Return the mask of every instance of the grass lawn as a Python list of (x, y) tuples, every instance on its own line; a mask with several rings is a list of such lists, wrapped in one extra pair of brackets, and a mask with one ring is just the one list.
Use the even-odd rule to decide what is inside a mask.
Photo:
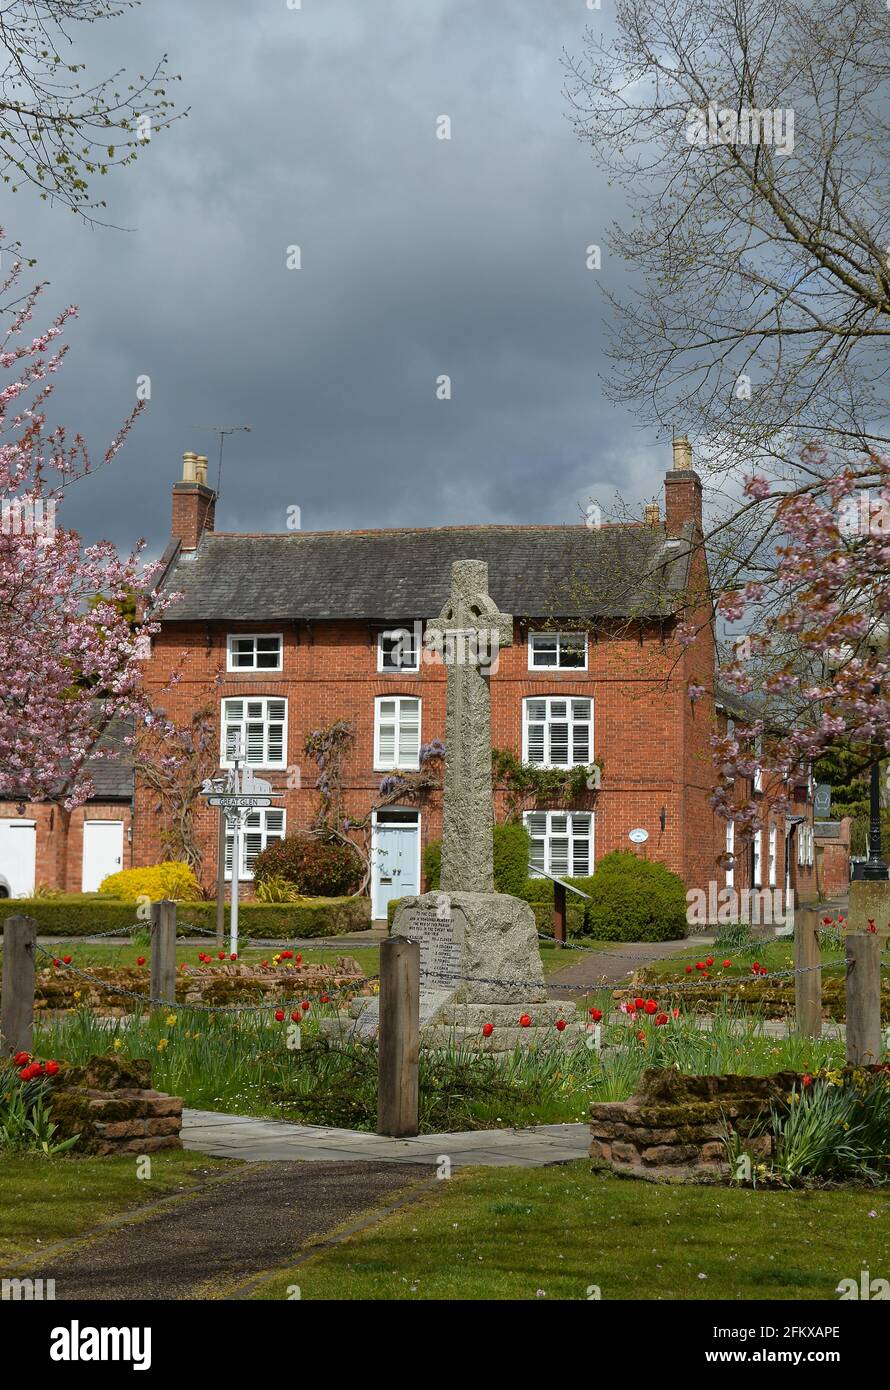
[(186, 1151), (168, 1151), (151, 1155), (151, 1179), (138, 1179), (135, 1154), (99, 1158), (63, 1156), (52, 1160), (31, 1154), (0, 1155), (0, 1268), (4, 1269), (56, 1242), (81, 1235), (130, 1208), (144, 1206), (163, 1197), (187, 1191), (215, 1174), (238, 1169), (241, 1165)]
[(264, 1300), (286, 1299), (288, 1285), (299, 1284), (302, 1299), (363, 1300), (456, 1300), (589, 1299), (597, 1285), (603, 1299), (833, 1300), (839, 1279), (858, 1276), (864, 1263), (875, 1276), (890, 1277), (890, 1189), (785, 1192), (662, 1186), (593, 1174), (583, 1162), (544, 1169), (471, 1169), (439, 1183), (417, 1202), (261, 1286), (251, 1297)]

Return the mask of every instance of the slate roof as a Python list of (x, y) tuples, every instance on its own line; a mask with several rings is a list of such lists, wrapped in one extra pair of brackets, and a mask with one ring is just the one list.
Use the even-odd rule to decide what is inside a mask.
[(501, 610), (519, 618), (669, 616), (687, 580), (691, 535), (668, 541), (663, 526), (620, 525), (589, 529), (585, 526), (519, 526), (495, 525), (370, 531), (301, 532), (266, 535), (205, 533), (198, 550), (173, 555), (163, 585), (184, 595), (167, 611), (164, 621), (361, 619), (371, 621), (433, 617), (447, 601), (451, 563), (460, 558), (482, 559), (489, 564), (489, 591)]
[(112, 722), (99, 741), (98, 748), (119, 750), (119, 757), (87, 759), (86, 766), (94, 787), (92, 801), (111, 800), (128, 800), (132, 797), (134, 780), (133, 765), (133, 750), (124, 743), (124, 738), (133, 732), (132, 721), (119, 719)]

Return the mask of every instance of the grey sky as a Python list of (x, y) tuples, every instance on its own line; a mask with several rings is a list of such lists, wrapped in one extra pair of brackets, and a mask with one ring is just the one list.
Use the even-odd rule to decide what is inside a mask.
[[(584, 0), (307, 0), (295, 11), (282, 0), (152, 0), (139, 11), (91, 29), (84, 52), (96, 77), (122, 64), (139, 71), (165, 50), (182, 78), (172, 93), (192, 114), (155, 140), (134, 167), (102, 181), (109, 219), (133, 231), (93, 228), (23, 192), (4, 200), (3, 223), (39, 260), (39, 273), (51, 281), (40, 321), (68, 301), (81, 305), (53, 412), (86, 435), (98, 456), (133, 402), (139, 374), (151, 375), (152, 399), (125, 451), (112, 466), (72, 491), (61, 519), (94, 540), (103, 534), (124, 547), (143, 534), (156, 552), (169, 528), (169, 496), (184, 448), (209, 454), (216, 479), (215, 437), (192, 426), (249, 423), (253, 432), (228, 441), (218, 530), (284, 530), (288, 505), (298, 504), (307, 529), (485, 522), (576, 521), (591, 494), (606, 506), (617, 489), (634, 498), (657, 491), (669, 448), (602, 398), (603, 305), (584, 255), (621, 209), (571, 132), (562, 91), (561, 49), (579, 53), (585, 25), (609, 24), (608, 9), (589, 11)], [(435, 379), (446, 372), (454, 382), (451, 402), (436, 400)], [(443, 113), (452, 119), (452, 140), (436, 140), (435, 121)], [(302, 247), (303, 270), (286, 269), (287, 246)]]

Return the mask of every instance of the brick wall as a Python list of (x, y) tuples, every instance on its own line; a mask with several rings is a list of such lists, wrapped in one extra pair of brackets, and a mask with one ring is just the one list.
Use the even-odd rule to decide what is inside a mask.
[[(578, 809), (595, 809), (595, 860), (616, 848), (630, 848), (628, 830), (645, 826), (651, 838), (637, 852), (659, 859), (693, 883), (714, 877), (714, 855), (723, 848), (723, 830), (707, 804), (713, 707), (709, 697), (692, 707), (686, 693), (689, 680), (713, 669), (713, 649), (709, 628), (693, 649), (683, 653), (658, 626), (615, 627), (590, 635), (587, 671), (538, 672), (528, 670), (528, 625), (516, 622), (513, 646), (500, 652), (499, 670), (492, 676), (492, 744), (522, 753), (522, 700), (537, 695), (581, 696), (594, 699), (594, 756), (605, 763), (602, 790), (578, 803)], [(378, 674), (376, 628), (360, 622), (319, 622), (312, 624), (168, 624), (156, 640), (145, 677), (168, 715), (182, 723), (209, 697), (218, 715), (222, 699), (260, 694), (288, 700), (287, 763), (301, 768), (301, 788), (286, 791), (287, 831), (310, 827), (319, 801), (314, 786), (317, 770), (301, 751), (309, 731), (339, 718), (354, 722), (357, 737), (345, 771), (345, 813), (364, 818), (377, 796), (383, 771), (373, 768), (374, 700), (378, 695), (420, 696), (422, 742), (445, 737), (446, 672), (444, 666), (422, 663), (419, 673)], [(283, 671), (226, 673), (226, 636), (231, 631), (284, 633)], [(163, 851), (151, 794), (139, 789), (134, 826), (134, 855), (136, 863), (157, 863)], [(205, 851), (205, 882), (210, 886), (215, 876), (216, 812), (200, 811), (197, 826)], [(441, 836), (441, 795), (434, 793), (421, 803), (422, 843)], [(268, 774), (277, 790), (288, 780), (283, 770)], [(171, 692), (164, 689), (174, 670), (182, 676)], [(502, 797), (498, 796), (497, 813), (503, 815)]]
[(123, 821), (123, 867), (132, 867), (134, 860), (129, 834), (132, 819), (130, 803), (116, 802), (90, 802), (70, 813), (57, 805), (46, 803), (27, 803), (21, 815), (21, 803), (0, 802), (0, 818), (32, 820), (36, 823), (36, 851), (35, 884), (77, 893), (81, 892), (83, 865), (83, 826), (85, 820)]

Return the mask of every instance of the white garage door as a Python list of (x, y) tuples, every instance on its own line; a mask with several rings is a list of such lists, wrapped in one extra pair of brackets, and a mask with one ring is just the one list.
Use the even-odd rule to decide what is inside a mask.
[(104, 878), (122, 869), (124, 828), (123, 822), (107, 821), (84, 821), (82, 892), (95, 892)]
[(33, 894), (35, 886), (36, 852), (36, 825), (34, 821), (0, 819), (0, 888), (11, 897), (28, 897)]

